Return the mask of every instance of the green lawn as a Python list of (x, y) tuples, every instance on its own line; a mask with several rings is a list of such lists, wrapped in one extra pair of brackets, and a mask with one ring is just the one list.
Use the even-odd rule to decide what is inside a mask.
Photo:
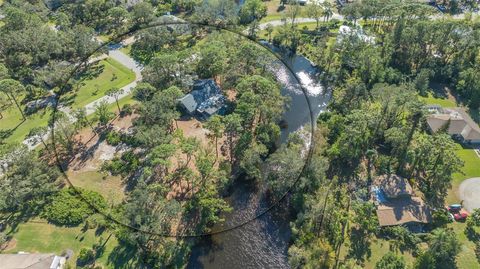
[(477, 259), (474, 250), (475, 250), (475, 246), (474, 242), (470, 241), (467, 237), (464, 232), (466, 225), (465, 223), (454, 222), (448, 225), (455, 231), (458, 240), (462, 243), (461, 250), (456, 259), (457, 263), (459, 269), (463, 269), (480, 268), (480, 264)]
[[(15, 253), (19, 251), (46, 253), (54, 253), (59, 255), (68, 248), (74, 251), (74, 256), (72, 260), (73, 262), (82, 247), (92, 247), (94, 243), (99, 242), (101, 236), (104, 240), (110, 235), (106, 232), (99, 236), (96, 236), (94, 230), (82, 231), (81, 227), (60, 227), (50, 224), (49, 224), (42, 220), (33, 220), (19, 225), (17, 230), (13, 235), (13, 237), (16, 241), (16, 247), (6, 252), (9, 253)], [(105, 251), (102, 256), (97, 259), (97, 262), (107, 265), (108, 256), (117, 244), (117, 241), (113, 235), (106, 244)]]
[(123, 46), (120, 48), (120, 52), (121, 51), (126, 54), (129, 55), (130, 55), (131, 49), (131, 45), (127, 45), (129, 46)]
[(432, 92), (429, 92), (427, 97), (425, 97), (419, 96), (419, 99), (424, 101), (426, 104), (431, 105), (435, 104), (447, 108), (452, 107), (456, 107), (457, 105), (454, 100), (452, 100), (445, 98), (441, 97), (437, 97), (433, 96)]
[[(390, 244), (387, 240), (381, 239), (375, 239), (372, 243), (370, 247), (371, 247), (372, 254), (370, 258), (366, 261), (365, 266), (364, 268), (368, 269), (372, 269), (375, 268), (375, 264), (386, 254), (390, 251)], [(409, 252), (403, 252), (405, 253), (400, 253), (404, 258), (406, 262), (407, 266), (407, 268), (411, 268), (413, 265), (415, 259), (414, 258)]]
[(107, 58), (106, 60), (103, 60), (94, 67), (97, 73), (94, 77), (90, 77), (82, 82), (82, 85), (79, 90), (71, 94), (68, 94), (63, 98), (72, 99), (68, 101), (73, 102), (72, 107), (75, 108), (83, 107), (89, 103), (99, 98), (104, 96), (107, 90), (114, 87), (120, 88), (134, 81), (135, 77), (135, 73), (131, 70), (111, 58)]
[[(260, 20), (260, 23), (262, 23), (275, 20), (279, 20), (285, 17), (286, 16), (289, 5), (285, 5), (284, 9), (280, 10), (278, 9), (280, 5), (280, 0), (270, 0), (272, 1), (265, 2), (265, 3), (267, 7), (267, 16)], [(303, 17), (307, 17), (306, 12), (307, 8), (306, 6), (302, 6), (301, 5), (299, 15), (298, 13), (297, 18)]]
[[(24, 122), (20, 112), (15, 105), (10, 105), (6, 110), (2, 112), (3, 117), (0, 121), (0, 131), (8, 133), (9, 134), (5, 134), (5, 138), (4, 142), (8, 144), (16, 143), (22, 142), (26, 137), (32, 128), (38, 126), (47, 126), (49, 118), (51, 113), (51, 109), (47, 109), (41, 110), (34, 114), (30, 115), (26, 115), (26, 119)], [(22, 110), (24, 107), (22, 105)]]
[(70, 182), (75, 186), (80, 187), (100, 193), (110, 204), (117, 204), (121, 203), (125, 195), (123, 189), (123, 185), (122, 180), (120, 176), (105, 176), (101, 173), (97, 171), (89, 171), (80, 173), (72, 171), (71, 170), (68, 174)]
[(455, 173), (453, 176), (452, 187), (447, 197), (447, 203), (458, 203), (459, 201), (458, 194), (458, 190), (459, 186), (463, 180), (474, 177), (480, 177), (480, 158), (476, 154), (473, 149), (467, 148), (463, 148), (460, 144), (456, 144), (456, 152), (460, 159), (464, 161), (464, 165), (462, 169), (462, 173)]

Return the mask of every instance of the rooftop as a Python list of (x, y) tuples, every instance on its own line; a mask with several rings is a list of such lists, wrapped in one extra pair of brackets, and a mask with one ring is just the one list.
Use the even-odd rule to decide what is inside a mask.
[(22, 253), (17, 254), (0, 254), (0, 268), (5, 269), (22, 269), (26, 268), (31, 269), (58, 269), (62, 268), (65, 262), (65, 258), (54, 254), (38, 254)]
[(380, 226), (387, 226), (400, 225), (411, 222), (424, 223), (429, 223), (432, 217), (430, 209), (426, 205), (421, 198), (417, 197), (414, 197), (406, 199), (400, 199), (390, 200), (382, 204), (378, 205), (377, 210), (377, 214)]
[(413, 190), (411, 186), (408, 181), (404, 178), (394, 174), (384, 175), (379, 176), (374, 180), (375, 184), (380, 187), (383, 191), (387, 198), (397, 198), (401, 196), (410, 196), (413, 194)]
[(480, 140), (480, 128), (473, 120), (464, 109), (460, 108), (454, 108), (452, 109), (440, 109), (435, 112), (427, 117), (427, 123), (432, 131), (432, 132), (436, 132), (444, 126), (449, 125), (447, 132), (451, 135), (461, 135), (464, 140)]
[(193, 115), (195, 114), (206, 117), (210, 116), (218, 112), (225, 106), (226, 98), (222, 93), (218, 85), (211, 79), (205, 79), (196, 81), (191, 92), (178, 100), (183, 105), (187, 112)]

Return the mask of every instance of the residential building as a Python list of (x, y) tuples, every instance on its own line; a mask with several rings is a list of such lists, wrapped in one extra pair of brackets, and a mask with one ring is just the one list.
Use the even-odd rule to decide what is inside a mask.
[(191, 92), (180, 99), (179, 98), (179, 102), (186, 112), (192, 116), (197, 117), (201, 119), (206, 119), (215, 114), (222, 114), (225, 112), (226, 104), (226, 97), (222, 93), (219, 86), (215, 83), (213, 79), (206, 79), (204, 80), (199, 80), (194, 83), (193, 88)]
[(377, 216), (381, 227), (401, 225), (404, 225), (412, 229), (427, 223), (431, 222), (431, 210), (420, 197), (415, 197), (413, 189), (406, 179), (394, 174), (378, 176), (374, 181), (374, 185), (372, 189), (372, 200), (377, 204)]
[(448, 134), (464, 143), (480, 143), (480, 128), (466, 112), (463, 108), (453, 108), (449, 109), (445, 108), (437, 108), (429, 107), (428, 109), (434, 113), (427, 116), (427, 124), (432, 132), (434, 133), (444, 128)]
[(66, 257), (60, 256), (53, 254), (41, 254), (20, 253), (16, 254), (0, 254), (0, 269), (60, 269), (64, 268), (66, 261)]

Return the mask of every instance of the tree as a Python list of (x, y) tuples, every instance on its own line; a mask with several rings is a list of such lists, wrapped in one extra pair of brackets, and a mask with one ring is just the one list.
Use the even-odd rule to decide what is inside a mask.
[(96, 131), (92, 124), (92, 121), (88, 119), (87, 115), (86, 110), (85, 108), (80, 108), (78, 109), (77, 109), (73, 112), (75, 120), (76, 128), (79, 129), (86, 127), (88, 125), (95, 134), (96, 134)]
[(220, 26), (234, 25), (238, 19), (237, 14), (237, 4), (232, 0), (207, 0), (198, 5), (195, 7), (193, 17), (196, 21), (200, 23), (204, 23), (210, 25), (222, 25)]
[(250, 23), (254, 21), (259, 21), (264, 17), (266, 16), (267, 12), (267, 8), (265, 4), (260, 0), (246, 0), (242, 6), (239, 13), (240, 17), (240, 21), (242, 24), (246, 24)]
[(324, 8), (320, 1), (312, 1), (312, 3), (307, 6), (307, 13), (308, 17), (314, 18), (316, 21), (316, 26), (317, 30), (319, 28), (320, 18), (324, 16)]
[(450, 229), (441, 229), (441, 228), (433, 231), (430, 236), (429, 241), (429, 249), (427, 252), (432, 256), (434, 260), (435, 268), (441, 269), (446, 268), (455, 268), (456, 262), (456, 256), (460, 251), (461, 245), (456, 236), (454, 231)]
[(44, 127), (37, 126), (33, 128), (30, 131), (28, 136), (32, 138), (33, 138), (35, 144), (38, 144), (36, 143), (41, 142), (44, 146), (47, 151), (50, 152), (49, 146), (48, 146), (43, 138), (48, 131), (49, 130), (48, 127), (44, 126)]
[(31, 152), (24, 148), (15, 148), (9, 152), (4, 160), (8, 160), (8, 170), (2, 175), (0, 175), (0, 190), (0, 211), (18, 212), (24, 210), (30, 210), (34, 212), (37, 208), (44, 205), (49, 195), (55, 192), (55, 187), (59, 174), (57, 169), (48, 166), (43, 160), (39, 159), (35, 152)]
[(214, 115), (206, 122), (204, 127), (211, 132), (211, 137), (213, 137), (215, 141), (216, 161), (218, 158), (218, 138), (222, 138), (225, 127), (223, 122), (223, 118), (222, 117), (218, 115)]
[(291, 28), (293, 28), (295, 25), (295, 21), (298, 15), (300, 14), (301, 8), (297, 1), (295, 1), (295, 3), (289, 5), (286, 12), (287, 17), (290, 19), (291, 24)]
[(265, 29), (267, 33), (269, 42), (273, 41), (272, 40), (272, 34), (274, 29), (272, 24), (270, 23), (268, 23), (265, 28)]
[(324, 7), (323, 14), (324, 18), (325, 16), (325, 21), (327, 21), (328, 22), (330, 18), (331, 17), (333, 16), (333, 12), (331, 3), (327, 1), (326, 0), (323, 4), (323, 9)]
[(205, 78), (209, 78), (214, 77), (222, 73), (226, 67), (227, 61), (227, 53), (224, 45), (220, 42), (213, 41), (208, 43), (201, 47), (199, 55), (200, 55), (200, 60), (197, 66), (197, 73), (200, 77)]
[(120, 115), (121, 112), (121, 109), (118, 102), (119, 98), (124, 92), (124, 91), (125, 90), (114, 87), (116, 88), (110, 88), (110, 89), (106, 91), (106, 95), (114, 98)]
[(114, 31), (119, 34), (122, 33), (125, 28), (126, 21), (129, 19), (129, 14), (127, 10), (123, 7), (122, 6), (118, 6), (112, 8), (108, 10), (108, 16), (110, 21), (109, 24), (110, 28)]
[(133, 7), (131, 14), (133, 23), (137, 26), (143, 26), (151, 22), (155, 17), (154, 13), (154, 9), (152, 6), (149, 2), (140, 2)]
[(432, 76), (432, 71), (428, 69), (424, 68), (420, 70), (420, 71), (417, 75), (414, 81), (414, 83), (415, 87), (421, 96), (426, 96), (426, 95), (427, 89), (428, 91), (430, 77)]
[(106, 101), (100, 101), (96, 106), (95, 114), (101, 126), (106, 126), (113, 117), (114, 115), (110, 110)]
[(229, 155), (231, 164), (233, 164), (236, 160), (237, 159), (234, 153), (237, 144), (238, 138), (241, 133), (244, 129), (242, 123), (242, 119), (240, 115), (235, 113), (233, 113), (224, 117), (225, 132), (227, 139), (226, 138), (229, 151)]
[(13, 79), (4, 79), (0, 81), (0, 91), (2, 91), (8, 98), (14, 102), (17, 108), (21, 114), (24, 121), (26, 118), (23, 111), (18, 102), (16, 97), (21, 96), (22, 94), (25, 90), (24, 86), (19, 82)]
[(403, 257), (395, 254), (396, 253), (389, 251), (391, 252), (387, 252), (377, 263), (376, 262), (375, 269), (405, 269), (406, 265), (405, 261)]
[[(149, 83), (149, 84), (158, 89), (165, 89), (171, 86), (181, 86), (180, 82), (181, 78), (184, 74), (184, 69), (179, 59), (179, 55), (175, 54), (163, 53), (159, 55), (154, 57), (146, 67), (142, 73), (145, 82)], [(148, 86), (142, 85), (143, 90), (152, 90)]]
[(155, 93), (157, 91), (155, 87), (154, 87), (148, 83), (147, 83), (141, 82), (143, 83), (138, 83), (137, 85), (134, 89), (133, 94), (135, 99), (142, 102), (146, 101), (151, 100), (151, 99)]

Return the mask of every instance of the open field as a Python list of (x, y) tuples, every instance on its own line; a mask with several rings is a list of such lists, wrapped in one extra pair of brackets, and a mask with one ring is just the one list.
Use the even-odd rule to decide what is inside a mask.
[(106, 200), (110, 204), (117, 204), (121, 203), (125, 195), (123, 191), (123, 184), (120, 176), (115, 176), (105, 175), (98, 171), (69, 171), (68, 174), (70, 182), (75, 186), (94, 191), (100, 193)]
[[(26, 115), (26, 121), (23, 120), (20, 112), (15, 105), (12, 105), (6, 109), (8, 110), (2, 112), (3, 117), (0, 121), (0, 131), (6, 133), (4, 142), (8, 144), (17, 143), (21, 143), (26, 137), (29, 133), (32, 128), (39, 126), (47, 126), (49, 118), (51, 113), (51, 109), (44, 109), (37, 112), (31, 115)], [(20, 106), (23, 108), (26, 106)]]
[(81, 82), (82, 84), (78, 91), (67, 95), (63, 98), (71, 99), (72, 107), (75, 108), (83, 107), (89, 103), (101, 97), (105, 96), (105, 92), (111, 88), (115, 87), (120, 88), (134, 81), (135, 77), (135, 73), (118, 62), (110, 58), (105, 59), (107, 60), (103, 60), (95, 66), (96, 70), (96, 75)]
[[(33, 220), (19, 225), (17, 230), (13, 235), (13, 237), (16, 241), (16, 247), (6, 252), (9, 253), (15, 253), (19, 251), (33, 252), (63, 254), (61, 253), (67, 249), (71, 249), (74, 253), (73, 259), (68, 263), (74, 264), (77, 256), (81, 248), (86, 247), (91, 248), (94, 244), (99, 242), (101, 236), (104, 241), (108, 236), (108, 234), (96, 235), (94, 230), (90, 230), (82, 231), (82, 227), (60, 227), (50, 224), (49, 224), (42, 220)], [(97, 259), (97, 262), (106, 265), (109, 255), (117, 244), (117, 241), (113, 235), (106, 244), (103, 255)]]

